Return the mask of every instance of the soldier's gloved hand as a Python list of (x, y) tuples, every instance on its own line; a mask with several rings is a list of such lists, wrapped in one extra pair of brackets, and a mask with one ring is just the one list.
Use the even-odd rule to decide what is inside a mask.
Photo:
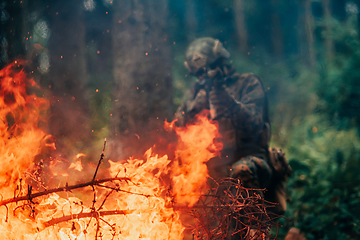
[(195, 98), (190, 104), (190, 111), (200, 112), (201, 110), (205, 109), (209, 109), (209, 103), (207, 95), (205, 90), (203, 89), (201, 89), (197, 94)]
[(210, 110), (212, 113), (213, 119), (214, 119), (221, 116), (225, 116), (225, 117), (230, 115), (232, 109), (236, 103), (232, 96), (230, 96), (228, 92), (224, 89), (213, 89), (213, 90), (209, 92), (209, 96)]

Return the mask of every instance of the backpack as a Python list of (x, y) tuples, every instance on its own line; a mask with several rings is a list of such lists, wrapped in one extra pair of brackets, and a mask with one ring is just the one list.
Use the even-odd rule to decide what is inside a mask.
[(273, 174), (271, 182), (264, 195), (266, 200), (273, 203), (277, 204), (272, 211), (276, 214), (282, 215), (285, 213), (286, 209), (287, 198), (284, 184), (288, 177), (292, 176), (292, 171), (290, 165), (289, 165), (284, 152), (279, 148), (269, 148), (269, 153), (268, 162), (273, 170)]

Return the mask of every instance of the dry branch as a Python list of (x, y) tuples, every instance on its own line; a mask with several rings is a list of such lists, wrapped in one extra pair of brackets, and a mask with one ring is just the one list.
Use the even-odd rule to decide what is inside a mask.
[(96, 177), (98, 170), (103, 159), (105, 155), (106, 139), (105, 137), (104, 144), (102, 152), (100, 156), (100, 158), (97, 165), (94, 175), (92, 180), (94, 181)]
[(104, 179), (94, 180), (88, 182), (72, 185), (65, 185), (67, 186), (51, 189), (44, 191), (35, 193), (31, 193), (31, 188), (28, 189), (28, 194), (18, 197), (7, 199), (0, 201), (0, 206), (2, 206), (10, 203), (22, 201), (30, 201), (35, 198), (53, 193), (70, 191), (76, 189), (83, 188), (89, 186), (93, 186), (98, 185), (102, 183), (114, 181), (120, 181), (131, 182), (131, 178), (121, 177), (117, 177), (113, 178), (108, 178)]
[(186, 213), (194, 218), (195, 224), (190, 228), (195, 239), (226, 239), (236, 237), (236, 239), (249, 239), (250, 229), (256, 230), (259, 237), (260, 235), (269, 236), (269, 231), (271, 227), (275, 226), (274, 221), (280, 217), (267, 210), (267, 209), (276, 205), (264, 200), (261, 194), (265, 189), (251, 189), (243, 187), (238, 179), (225, 178), (218, 181), (213, 180), (209, 190), (208, 194), (201, 196), (197, 204)]
[(93, 217), (95, 218), (104, 216), (113, 215), (121, 215), (130, 214), (134, 212), (134, 210), (111, 210), (113, 211), (108, 211), (90, 212), (82, 213), (67, 215), (62, 217), (56, 218), (54, 218), (48, 221), (43, 223), (44, 227), (49, 227), (60, 223), (77, 219)]

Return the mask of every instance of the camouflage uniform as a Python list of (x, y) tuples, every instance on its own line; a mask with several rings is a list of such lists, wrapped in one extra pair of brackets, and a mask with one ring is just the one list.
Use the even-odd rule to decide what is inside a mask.
[[(241, 178), (245, 187), (260, 188), (267, 187), (271, 177), (272, 171), (266, 160), (268, 153), (268, 147), (270, 132), (267, 101), (263, 86), (260, 78), (252, 73), (240, 75), (236, 73), (233, 66), (224, 64), (226, 59), (230, 55), (223, 47), (219, 41), (211, 38), (200, 38), (191, 43), (187, 50), (185, 66), (193, 75), (197, 76), (199, 80), (193, 86), (189, 97), (179, 108), (176, 114), (176, 118), (179, 125), (191, 124), (196, 114), (206, 109), (210, 111), (209, 117), (217, 121), (219, 125), (219, 130), (222, 136), (223, 149), (220, 157), (214, 158), (208, 161), (209, 173), (213, 178), (232, 177)], [(225, 80), (220, 82), (219, 86), (208, 89), (200, 84), (201, 79), (203, 75), (208, 76), (215, 76)]]

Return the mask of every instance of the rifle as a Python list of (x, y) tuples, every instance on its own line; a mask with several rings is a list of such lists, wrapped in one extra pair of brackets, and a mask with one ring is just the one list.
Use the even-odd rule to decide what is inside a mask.
[[(227, 83), (229, 77), (218, 76), (220, 74), (216, 74), (213, 78), (208, 75), (208, 71), (202, 75), (198, 76), (198, 81), (196, 82), (194, 87), (195, 93), (194, 97), (196, 97), (198, 93), (203, 88), (206, 92), (207, 98), (209, 98), (209, 92), (214, 88), (215, 90), (219, 90), (223, 89), (223, 84)], [(212, 119), (214, 120), (221, 116), (221, 113), (219, 116), (219, 113), (213, 109), (213, 108), (210, 103), (210, 114)]]
[(213, 77), (208, 76), (208, 71), (203, 74), (199, 76), (197, 76), (198, 80), (195, 84), (195, 95), (193, 96), (196, 96), (198, 92), (202, 89), (203, 89), (206, 91), (208, 97), (209, 95), (210, 90), (211, 91), (213, 87), (216, 89), (220, 90), (222, 87), (222, 85), (226, 83), (228, 77), (219, 77), (218, 74)]

